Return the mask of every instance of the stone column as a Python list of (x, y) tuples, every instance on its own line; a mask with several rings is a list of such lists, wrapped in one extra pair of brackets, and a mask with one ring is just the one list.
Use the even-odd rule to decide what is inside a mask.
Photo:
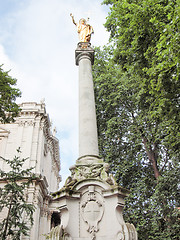
[(96, 116), (95, 103), (93, 83), (92, 72), (92, 65), (94, 61), (94, 50), (90, 47), (90, 43), (79, 43), (77, 48), (75, 52), (76, 63), (79, 67), (79, 159), (90, 157), (98, 157), (99, 153), (98, 146), (97, 125), (96, 120)]
[(61, 216), (61, 224), (51, 230), (50, 239), (54, 240), (56, 235), (59, 239), (88, 240), (113, 240), (137, 240), (137, 234), (133, 224), (125, 223), (123, 217), (124, 198), (128, 195), (129, 191), (117, 185), (117, 184), (114, 178), (109, 172), (109, 165), (99, 158), (96, 116), (94, 94), (92, 74), (92, 66), (94, 58), (94, 52), (89, 43), (79, 43), (75, 53), (76, 53), (76, 63), (79, 67), (79, 157), (77, 160), (75, 165), (70, 168), (71, 174), (67, 179), (63, 188), (52, 195), (53, 199), (49, 209), (59, 209)]

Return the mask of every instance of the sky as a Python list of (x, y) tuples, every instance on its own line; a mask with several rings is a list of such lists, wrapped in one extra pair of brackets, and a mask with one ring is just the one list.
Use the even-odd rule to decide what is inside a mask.
[(8, 74), (17, 79), (17, 87), (22, 91), (22, 97), (17, 99), (17, 103), (28, 102), (39, 102), (45, 98), (46, 110), (53, 124), (57, 131), (56, 137), (58, 138), (60, 146), (61, 170), (62, 181), (61, 186), (63, 185), (66, 179), (70, 174), (69, 167), (76, 163), (78, 156), (78, 68), (75, 64), (75, 51), (78, 41), (78, 36), (76, 28), (71, 19), (70, 12), (74, 15), (75, 21), (78, 22), (80, 18), (90, 18), (89, 23), (93, 26), (94, 32), (91, 39), (92, 46), (102, 46), (108, 43), (109, 34), (103, 26), (106, 20), (108, 13), (108, 7), (101, 4), (102, 0), (21, 0), (0, 0), (0, 64), (4, 64), (3, 69), (12, 71)]

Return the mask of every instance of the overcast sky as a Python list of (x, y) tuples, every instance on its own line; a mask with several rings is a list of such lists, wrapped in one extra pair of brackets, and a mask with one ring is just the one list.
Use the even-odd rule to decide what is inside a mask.
[(108, 12), (108, 8), (101, 4), (102, 0), (6, 0), (0, 0), (0, 64), (4, 64), (4, 70), (11, 69), (10, 76), (17, 78), (17, 86), (22, 92), (22, 97), (16, 102), (35, 102), (39, 103), (41, 99), (45, 98), (46, 109), (53, 123), (57, 130), (56, 136), (59, 140), (60, 144), (61, 166), (61, 174), (63, 179), (63, 183), (70, 174), (69, 167), (74, 164), (78, 156), (78, 68), (75, 64), (75, 51), (78, 41), (78, 35), (76, 30), (76, 26), (71, 21), (70, 12), (74, 15), (76, 22), (83, 17), (85, 18), (90, 17), (89, 23), (93, 26), (95, 32), (90, 43), (95, 46), (101, 46), (107, 44), (109, 35), (106, 31), (103, 25)]

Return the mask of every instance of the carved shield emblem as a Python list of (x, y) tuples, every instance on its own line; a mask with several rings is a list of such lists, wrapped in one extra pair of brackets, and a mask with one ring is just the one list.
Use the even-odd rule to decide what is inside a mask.
[(93, 222), (99, 222), (101, 219), (102, 215), (101, 204), (98, 203), (94, 201), (91, 201), (87, 202), (83, 208), (83, 217), (86, 222), (90, 222), (92, 223), (91, 225), (95, 223)]
[(83, 219), (88, 225), (87, 231), (91, 234), (93, 240), (94, 238), (95, 240), (95, 233), (99, 230), (98, 225), (98, 224), (101, 220), (103, 216), (104, 211), (104, 207), (102, 202), (98, 200), (97, 201), (96, 194), (94, 191), (92, 191), (88, 193), (88, 195), (87, 199), (81, 206), (81, 211)]

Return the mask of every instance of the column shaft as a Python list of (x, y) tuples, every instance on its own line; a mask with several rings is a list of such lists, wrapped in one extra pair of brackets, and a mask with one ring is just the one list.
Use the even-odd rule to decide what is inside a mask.
[(75, 55), (79, 57), (78, 58), (77, 65), (79, 65), (79, 158), (83, 157), (84, 156), (99, 156), (98, 143), (97, 129), (96, 114), (95, 103), (93, 83), (92, 70), (92, 60), (94, 56), (94, 50), (90, 47), (91, 51), (89, 53), (88, 49), (77, 52), (79, 53)]

